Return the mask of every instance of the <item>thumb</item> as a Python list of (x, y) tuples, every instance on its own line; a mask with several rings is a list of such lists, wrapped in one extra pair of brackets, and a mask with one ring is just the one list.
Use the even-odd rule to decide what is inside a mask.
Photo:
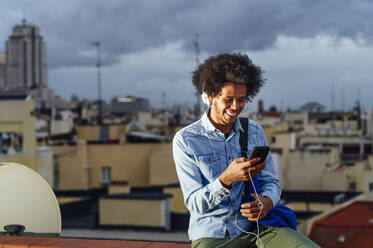
[(257, 201), (258, 199), (258, 195), (254, 193), (249, 194)]

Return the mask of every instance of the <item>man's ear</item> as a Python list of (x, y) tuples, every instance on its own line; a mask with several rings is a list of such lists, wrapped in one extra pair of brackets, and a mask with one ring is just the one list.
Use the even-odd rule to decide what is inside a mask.
[(214, 98), (213, 94), (212, 94), (208, 96), (208, 98), (210, 105), (211, 106), (213, 102), (213, 98)]

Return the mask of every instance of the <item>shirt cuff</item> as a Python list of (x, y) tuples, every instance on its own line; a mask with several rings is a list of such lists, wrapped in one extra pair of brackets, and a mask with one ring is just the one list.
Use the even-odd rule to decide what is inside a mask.
[(231, 190), (224, 187), (221, 183), (219, 177), (214, 181), (214, 182), (210, 184), (210, 190), (211, 194), (221, 200), (222, 200), (230, 194)]
[(273, 204), (273, 208), (277, 206), (279, 202), (279, 198), (275, 196), (265, 192), (264, 193), (263, 191), (262, 196), (270, 198)]

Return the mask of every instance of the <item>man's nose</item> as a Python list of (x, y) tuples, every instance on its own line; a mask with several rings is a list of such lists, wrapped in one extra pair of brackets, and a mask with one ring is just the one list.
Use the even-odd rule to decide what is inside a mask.
[(238, 101), (238, 99), (234, 99), (232, 103), (231, 108), (234, 110), (238, 110), (239, 106)]

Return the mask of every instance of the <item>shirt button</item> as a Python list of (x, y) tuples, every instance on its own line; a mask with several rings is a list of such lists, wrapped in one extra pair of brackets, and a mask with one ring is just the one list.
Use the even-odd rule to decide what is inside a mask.
[(231, 156), (227, 157), (230, 159), (228, 160), (231, 160)]

